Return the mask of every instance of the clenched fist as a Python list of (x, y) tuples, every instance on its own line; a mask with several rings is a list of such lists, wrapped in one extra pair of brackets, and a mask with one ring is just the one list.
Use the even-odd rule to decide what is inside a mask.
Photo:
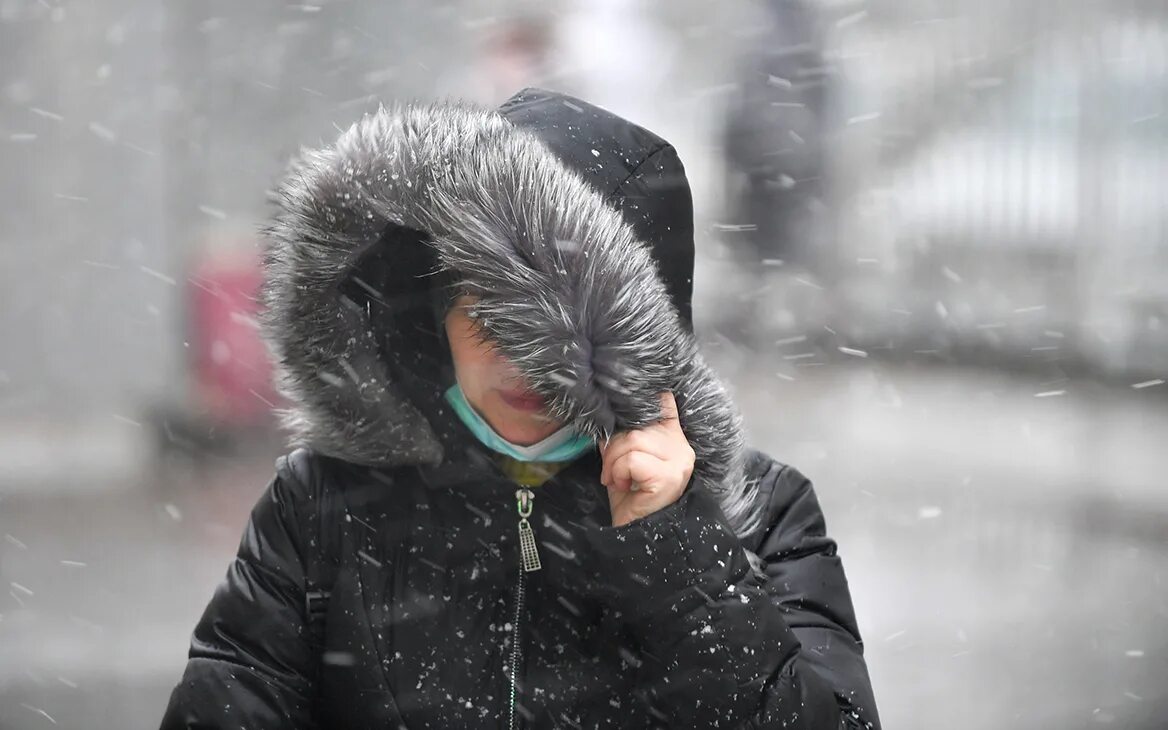
[(600, 481), (607, 488), (614, 527), (620, 526), (657, 511), (675, 502), (683, 493), (692, 475), (695, 463), (695, 454), (680, 426), (676, 402), (672, 392), (661, 393), (662, 417), (657, 423), (640, 429), (616, 434), (601, 448), (603, 465)]

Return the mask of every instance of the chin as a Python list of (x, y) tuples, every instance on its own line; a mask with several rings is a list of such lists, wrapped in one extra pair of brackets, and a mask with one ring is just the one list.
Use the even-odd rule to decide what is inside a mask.
[(559, 429), (560, 425), (549, 420), (546, 416), (515, 412), (510, 409), (501, 408), (497, 413), (496, 418), (488, 419), (498, 434), (511, 443), (518, 445), (530, 445), (538, 442), (554, 433)]
[(559, 428), (549, 426), (545, 423), (540, 424), (533, 424), (529, 427), (514, 426), (504, 429), (498, 429), (499, 434), (504, 438), (514, 444), (524, 446), (537, 443), (555, 432)]

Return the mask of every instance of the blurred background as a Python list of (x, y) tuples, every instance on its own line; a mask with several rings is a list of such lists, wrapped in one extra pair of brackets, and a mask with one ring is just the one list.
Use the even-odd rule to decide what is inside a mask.
[(697, 326), (707, 354), (737, 393), (755, 444), (812, 477), (848, 570), (880, 710), (887, 728), (1168, 728), (1168, 99), (1168, 7), (1160, 0), (734, 0), (546, 0), (542, 2), (123, 0), (0, 0), (0, 728), (153, 728), (183, 668), (189, 633), (235, 549), (246, 516), (283, 449), (268, 412), (275, 401), (253, 319), (265, 194), (298, 146), (324, 144), (365, 112), (400, 100), (460, 97), (495, 104), (528, 83), (570, 91), (641, 123), (674, 142), (689, 170), (698, 214)]

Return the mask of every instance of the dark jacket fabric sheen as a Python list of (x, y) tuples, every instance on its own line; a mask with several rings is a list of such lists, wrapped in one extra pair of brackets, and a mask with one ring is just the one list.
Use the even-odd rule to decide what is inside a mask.
[[(272, 482), (254, 508), (234, 560), (193, 633), (188, 664), (165, 713), (161, 728), (494, 728), (508, 725), (511, 671), (515, 669), (519, 726), (541, 728), (878, 728), (879, 722), (844, 571), (810, 482), (796, 470), (744, 446), (734, 405), (696, 352), (689, 322), (693, 259), (692, 207), (683, 169), (672, 147), (652, 133), (576, 98), (526, 89), (497, 111), (447, 105), (384, 110), (359, 122), (329, 149), (305, 152), (281, 187), (266, 266), (264, 331), (276, 361), (295, 449), (278, 460)], [(518, 543), (515, 487), (443, 405), (440, 392), (453, 378), (427, 273), (449, 271), (478, 297), (484, 330), (550, 400), (554, 414), (597, 436), (654, 421), (656, 392), (669, 388), (677, 395), (682, 425), (698, 457), (694, 477), (679, 501), (643, 519), (613, 528), (597, 454), (588, 454), (536, 489), (532, 519), (543, 568), (527, 574), (522, 611), (517, 612)], [(317, 646), (312, 608), (322, 608), (323, 646)], [(321, 605), (305, 600), (318, 587), (332, 593)]]

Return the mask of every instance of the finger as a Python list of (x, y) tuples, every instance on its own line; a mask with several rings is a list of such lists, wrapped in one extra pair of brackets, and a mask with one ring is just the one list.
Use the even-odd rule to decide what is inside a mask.
[(600, 453), (602, 460), (602, 469), (600, 477), (600, 482), (606, 486), (609, 482), (613, 458), (616, 452), (613, 450), (622, 442), (623, 433), (617, 433), (605, 439), (602, 444), (600, 449)]
[(601, 481), (606, 484), (611, 477), (611, 466), (618, 460), (630, 452), (641, 451), (652, 455), (662, 460), (668, 460), (674, 452), (673, 441), (670, 435), (659, 430), (647, 429), (623, 432), (611, 440), (603, 455), (603, 461)]
[(669, 467), (667, 462), (652, 455), (641, 451), (633, 451), (627, 453), (615, 462), (612, 467), (612, 483), (610, 488), (622, 491), (653, 491), (661, 476)]
[(671, 421), (679, 421), (679, 412), (674, 394), (670, 391), (663, 391), (659, 396), (661, 407), (660, 421), (664, 422)]
[(612, 463), (609, 475), (611, 479), (607, 484), (610, 489), (621, 491), (629, 491), (631, 487), (632, 477), (631, 466), (629, 462), (629, 458), (634, 452), (629, 452), (622, 455)]
[(667, 391), (660, 394), (661, 404), (661, 415), (658, 425), (669, 434), (680, 434), (684, 437), (684, 431), (681, 426), (679, 412), (675, 397), (672, 392)]
[(615, 462), (630, 450), (630, 446), (626, 443), (631, 432), (621, 432), (610, 438), (605, 449), (602, 453), (602, 462), (601, 483), (607, 486), (612, 483), (612, 467)]

